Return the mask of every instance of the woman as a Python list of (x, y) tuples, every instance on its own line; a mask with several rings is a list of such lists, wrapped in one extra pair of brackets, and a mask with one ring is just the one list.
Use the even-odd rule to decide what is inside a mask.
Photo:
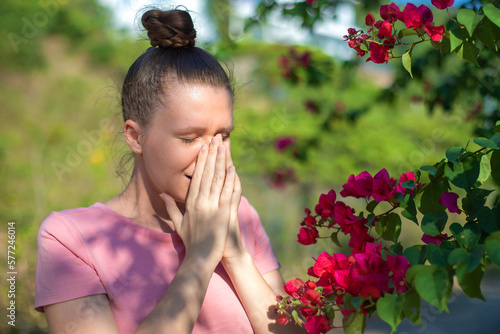
[(143, 15), (142, 21), (152, 45), (130, 68), (123, 85), (122, 100), (125, 139), (135, 157), (134, 171), (128, 185), (122, 193), (104, 203), (96, 203), (90, 207), (53, 212), (43, 222), (38, 235), (38, 249), (35, 309), (45, 313), (52, 333), (262, 333), (277, 332), (290, 333), (290, 328), (276, 325), (272, 307), (278, 294), (282, 294), (284, 283), (278, 270), (279, 266), (257, 214), (245, 198), (241, 198), (241, 185), (230, 156), (230, 134), (233, 129), (232, 114), (232, 88), (225, 72), (215, 58), (205, 51), (194, 46), (196, 33), (189, 13), (181, 10), (162, 11), (150, 10)]

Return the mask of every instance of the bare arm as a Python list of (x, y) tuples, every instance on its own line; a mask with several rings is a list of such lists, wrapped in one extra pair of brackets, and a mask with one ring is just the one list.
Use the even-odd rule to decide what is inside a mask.
[(84, 333), (107, 334), (114, 334), (119, 332), (106, 294), (98, 294), (46, 306), (44, 308), (51, 333), (56, 334)]

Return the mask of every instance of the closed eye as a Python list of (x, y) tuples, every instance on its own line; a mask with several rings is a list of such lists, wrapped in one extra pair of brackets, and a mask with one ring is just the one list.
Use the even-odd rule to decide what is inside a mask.
[(189, 144), (190, 143), (194, 143), (196, 139), (197, 138), (179, 138), (181, 139), (183, 143)]

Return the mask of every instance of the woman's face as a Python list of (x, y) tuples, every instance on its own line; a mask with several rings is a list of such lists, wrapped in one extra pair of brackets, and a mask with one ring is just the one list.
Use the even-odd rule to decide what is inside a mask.
[(153, 118), (148, 132), (142, 142), (143, 160), (145, 175), (156, 192), (164, 192), (170, 195), (179, 203), (185, 203), (188, 190), (198, 154), (203, 144), (208, 145), (213, 137), (220, 134), (228, 153), (230, 149), (230, 134), (233, 129), (232, 108), (232, 100), (228, 91), (223, 88), (194, 84), (179, 84), (169, 92), (164, 109), (157, 111)]

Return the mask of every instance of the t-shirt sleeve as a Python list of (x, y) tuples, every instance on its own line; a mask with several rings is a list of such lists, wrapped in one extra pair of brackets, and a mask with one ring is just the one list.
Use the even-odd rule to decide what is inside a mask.
[(255, 208), (247, 202), (246, 198), (242, 198), (242, 202), (244, 200), (248, 206), (249, 212), (251, 219), (253, 227), (254, 233), (254, 262), (257, 268), (261, 274), (265, 274), (273, 270), (281, 268), (279, 262), (273, 251), (271, 243), (258, 214)]
[(37, 236), (37, 257), (35, 287), (35, 309), (40, 312), (44, 312), (44, 306), (87, 296), (106, 292), (95, 269), (89, 260), (86, 248), (79, 233), (73, 225), (69, 216), (58, 212), (53, 212), (43, 221)]

